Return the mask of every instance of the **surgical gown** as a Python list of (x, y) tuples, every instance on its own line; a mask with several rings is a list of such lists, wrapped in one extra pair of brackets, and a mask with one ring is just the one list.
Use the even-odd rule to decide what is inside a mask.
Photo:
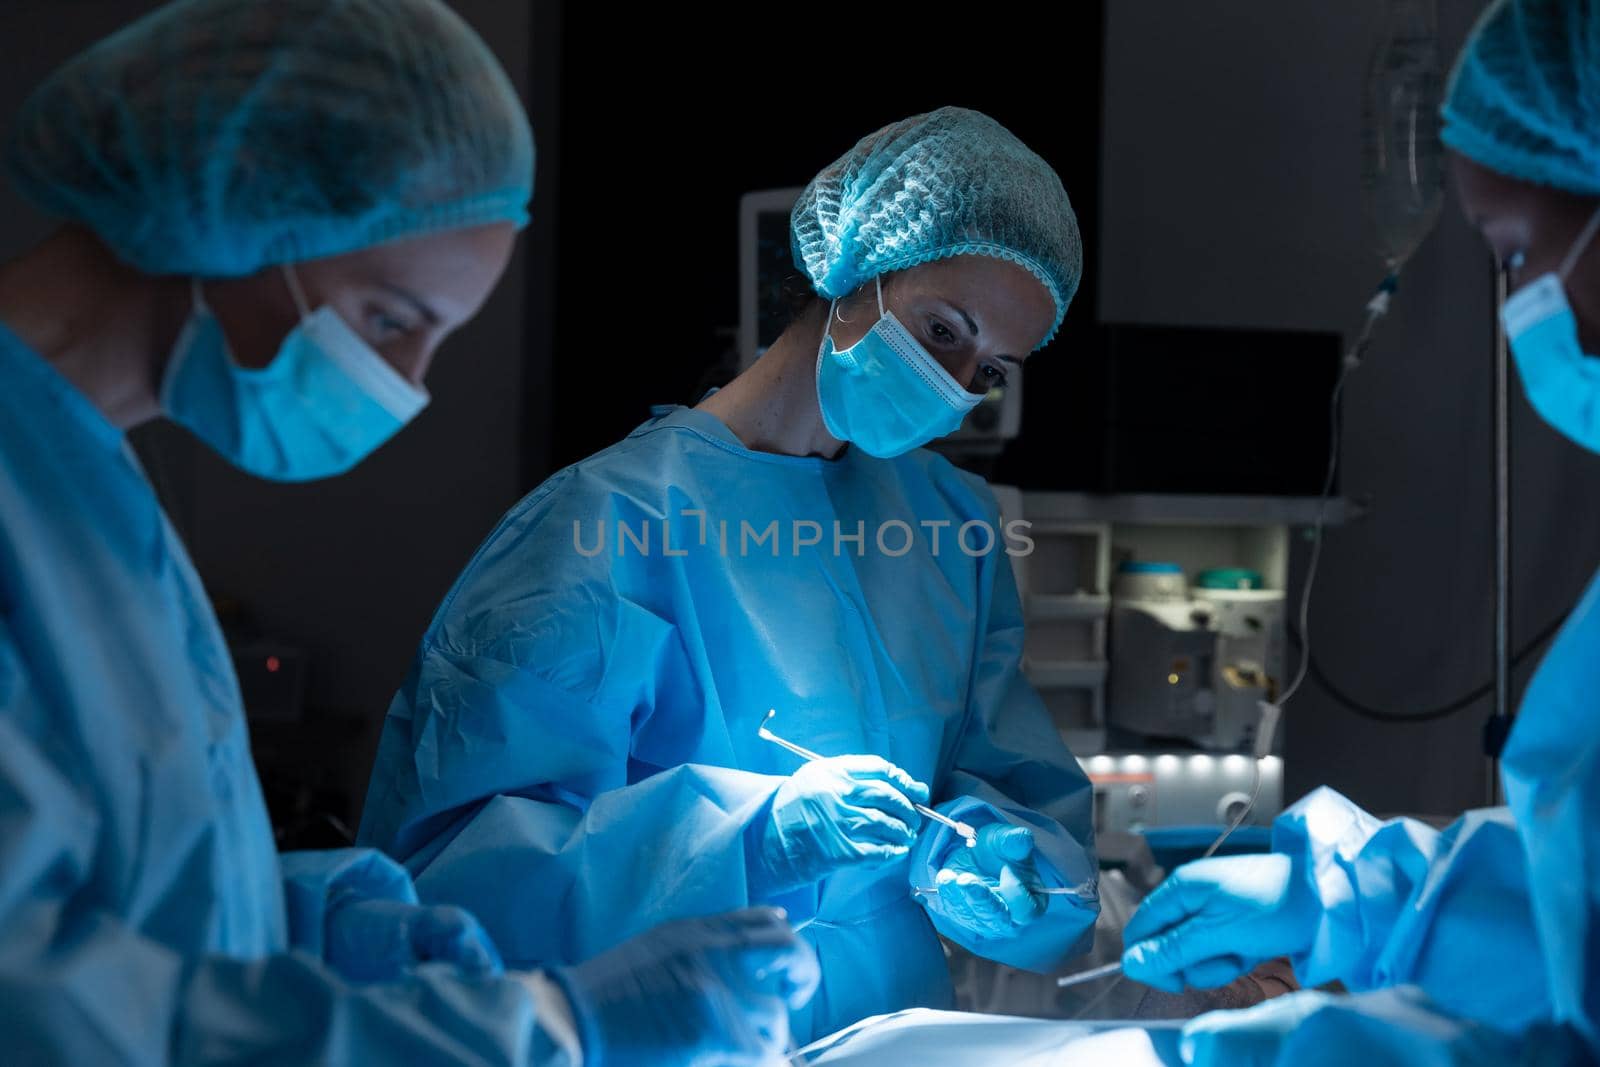
[(335, 890), (403, 898), (411, 892), (403, 871), (378, 855), (356, 850), (287, 856), (281, 870), (251, 759), (238, 689), (220, 632), (199, 582), (122, 435), (70, 383), (0, 324), (0, 729), (0, 1059), (31, 1064), (348, 1063), (559, 1063), (565, 1055), (539, 1023), (527, 988), (509, 978), (468, 982), (439, 967), (394, 984), (354, 986), (339, 979), (310, 952), (288, 950), (297, 933), (320, 940), (323, 904)]
[(1089, 783), (1019, 670), (1023, 628), (1010, 561), (988, 487), (926, 450), (883, 461), (850, 449), (834, 460), (751, 452), (711, 414), (678, 407), (645, 424), (620, 443), (554, 476), (503, 518), (440, 607), (385, 725), (359, 837), (404, 861), (425, 901), (461, 903), (480, 917), (510, 964), (582, 960), (663, 920), (766, 902), (783, 904), (820, 955), (822, 988), (791, 1022), (802, 1041), (879, 1012), (951, 1004), (951, 981), (933, 923), (910, 889), (941, 861), (948, 836), (925, 831), (912, 855), (882, 869), (841, 872), (777, 901), (751, 900), (746, 828), (760, 819), (798, 758), (756, 735), (770, 708), (776, 732), (823, 755), (879, 754), (930, 785), (936, 801), (974, 821), (1005, 820), (1034, 828), (1041, 878), (1084, 891), (1050, 896), (1048, 910), (1016, 939), (981, 939), (941, 920), (940, 931), (990, 959), (1047, 972), (1084, 947), (1097, 913)]
[[(1441, 836), (1405, 820), (1382, 825), (1333, 793), (1314, 794), (1280, 829), (1274, 847), (1308, 856), (1322, 907), (1315, 947), (1295, 965), (1305, 984), (1339, 978), (1354, 988), (1384, 990), (1405, 982), (1421, 989), (1440, 1018), (1485, 1024), (1515, 1039), (1521, 1063), (1600, 1063), (1600, 690), (1600, 579), (1597, 575), (1546, 655), (1524, 696), (1501, 763), (1508, 808), (1469, 813)], [(1395, 1011), (1396, 999), (1376, 994), (1315, 1009), (1309, 1019), (1279, 1036), (1278, 1057), (1255, 1062), (1300, 1063), (1313, 1043), (1341, 1062), (1476, 1062), (1465, 1046), (1458, 1054), (1445, 1022), (1415, 1023), (1412, 1011)]]

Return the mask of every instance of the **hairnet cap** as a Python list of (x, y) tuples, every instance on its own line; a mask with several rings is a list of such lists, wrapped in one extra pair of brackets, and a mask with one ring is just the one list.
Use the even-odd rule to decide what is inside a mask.
[(129, 25), (71, 60), (32, 93), (15, 119), (6, 158), (18, 188), (44, 210), (89, 226), (128, 264), (150, 273), (238, 277), (271, 265), (338, 254), (421, 233), (501, 221), (524, 225), (533, 182), (534, 143), (525, 113), (504, 71), (477, 35), (439, 0), (178, 0)]
[(968, 253), (1009, 259), (1030, 271), (1049, 291), (1057, 312), (1045, 342), (1055, 335), (1082, 276), (1082, 249), (1079, 227), (1064, 187), (1053, 169), (999, 123), (976, 111), (948, 107), (889, 125), (866, 137), (812, 180), (792, 210), (791, 233), (795, 261), (823, 297), (840, 298), (876, 276), (927, 262)]
[(1444, 102), (1442, 139), (1451, 147), (1484, 166), (1508, 176), (1586, 195), (1600, 195), (1600, 6), (1561, 0), (1500, 0), (1484, 13), (1467, 40), (1451, 78)]

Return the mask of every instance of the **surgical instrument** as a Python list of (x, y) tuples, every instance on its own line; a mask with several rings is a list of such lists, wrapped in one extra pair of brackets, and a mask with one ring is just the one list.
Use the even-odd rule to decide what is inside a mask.
[[(826, 758), (818, 754), (777, 735), (769, 729), (768, 724), (776, 714), (776, 709), (771, 708), (758, 729), (758, 736), (775, 744), (808, 761), (817, 761)], [(950, 818), (925, 805), (913, 803), (914, 808), (923, 816), (950, 828), (964, 839), (969, 847), (975, 847), (977, 830), (970, 825)]]
[(1074, 986), (1118, 974), (1123, 970), (1121, 961), (1111, 963), (1057, 978), (1056, 983), (1058, 988), (1064, 988)]

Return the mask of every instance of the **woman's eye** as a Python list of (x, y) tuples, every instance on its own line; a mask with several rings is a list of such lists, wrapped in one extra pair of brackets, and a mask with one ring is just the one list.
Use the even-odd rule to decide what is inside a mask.
[(955, 340), (955, 334), (944, 324), (936, 320), (931, 320), (929, 328), (931, 336), (936, 340), (942, 343), (949, 343)]
[(409, 324), (379, 309), (373, 309), (368, 312), (367, 322), (373, 336), (380, 342), (394, 339), (405, 335), (410, 332)]
[(993, 365), (985, 364), (979, 367), (969, 391), (974, 393), (985, 394), (997, 388), (1004, 388), (1007, 382), (1007, 376), (1004, 370)]

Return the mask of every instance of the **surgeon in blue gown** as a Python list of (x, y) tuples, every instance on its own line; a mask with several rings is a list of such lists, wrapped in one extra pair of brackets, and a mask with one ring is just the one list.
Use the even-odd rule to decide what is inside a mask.
[(272, 480), (301, 480), (339, 474), (383, 443), (427, 402), (420, 382), (441, 339), (474, 314), (503, 271), (532, 193), (533, 141), (520, 102), (487, 47), (436, 0), (185, 0), (155, 12), (74, 59), (36, 90), (12, 124), (6, 159), (18, 188), (63, 222), (58, 232), (0, 271), (0, 1060), (21, 1064), (606, 1064), (753, 1063), (784, 1046), (787, 1010), (810, 990), (816, 965), (779, 914), (768, 909), (661, 928), (577, 968), (506, 974), (485, 931), (461, 908), (420, 904), (405, 870), (369, 849), (278, 856), (251, 760), (238, 685), (212, 608), (123, 433), (158, 416), (172, 417), (242, 469)]
[[(672, 408), (616, 445), (557, 474), (504, 517), (440, 606), (385, 726), (359, 838), (404, 860), (425, 900), (467, 905), (483, 920), (510, 962), (582, 959), (666, 918), (781, 902), (821, 958), (822, 987), (793, 1023), (798, 1036), (824, 1034), (873, 1013), (951, 1003), (952, 989), (937, 932), (989, 959), (1047, 972), (1086, 946), (1098, 909), (1089, 784), (1019, 667), (1024, 629), (1008, 551), (1026, 551), (984, 483), (920, 446), (946, 433), (1056, 333), (1081, 275), (1080, 230), (1054, 170), (988, 116), (948, 107), (873, 132), (815, 178), (792, 212), (793, 252), (816, 296), (753, 368), (694, 408)], [(977, 848), (915, 813), (924, 801), (979, 828)], [(772, 731), (826, 758), (811, 765), (757, 735), (770, 708)]]
[[(1187, 1028), (1187, 1055), (1203, 1064), (1551, 1064), (1600, 1062), (1600, 613), (1599, 576), (1578, 602), (1529, 685), (1501, 760), (1507, 808), (1470, 812), (1442, 833), (1405, 819), (1381, 823), (1329, 789), (1316, 792), (1279, 818), (1271, 855), (1203, 860), (1180, 869), (1147, 900), (1125, 929), (1127, 974), (1163, 988), (1219, 985), (1262, 958), (1289, 954), (1304, 985), (1338, 980), (1359, 994), (1351, 998), (1307, 991), (1241, 1012), (1202, 1017)], [(1570, 0), (1497, 0), (1481, 18), (1457, 62), (1443, 112), (1462, 205), (1507, 272), (1509, 294), (1501, 317), (1528, 401), (1541, 417), (1579, 447), (1600, 453), (1600, 77), (1600, 6)]]

